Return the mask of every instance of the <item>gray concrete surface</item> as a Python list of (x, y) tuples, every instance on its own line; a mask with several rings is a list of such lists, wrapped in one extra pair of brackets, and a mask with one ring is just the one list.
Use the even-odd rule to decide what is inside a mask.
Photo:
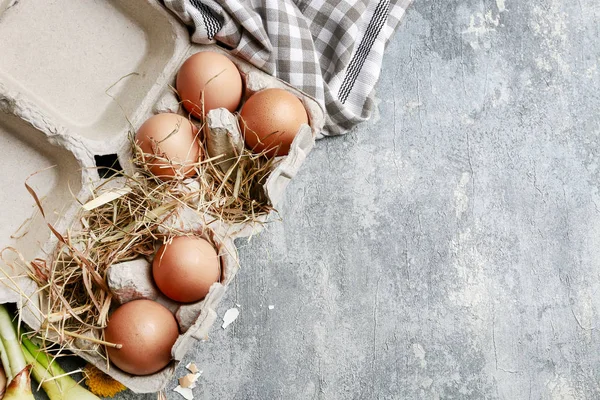
[[(596, 0), (563, 1), (557, 0), (416, 0), (389, 46), (378, 91), (380, 115), (345, 137), (321, 141), (296, 180), (290, 185), (281, 213), (283, 220), (249, 243), (239, 243), (243, 268), (219, 311), (241, 304), (241, 317), (225, 331), (215, 325), (209, 342), (199, 344), (187, 360), (196, 362), (204, 372), (195, 394), (197, 399), (600, 399), (600, 228), (599, 99), (600, 5)], [(155, 395), (141, 396), (125, 394), (118, 399), (155, 399)], [(168, 391), (168, 399), (180, 399), (178, 394)]]

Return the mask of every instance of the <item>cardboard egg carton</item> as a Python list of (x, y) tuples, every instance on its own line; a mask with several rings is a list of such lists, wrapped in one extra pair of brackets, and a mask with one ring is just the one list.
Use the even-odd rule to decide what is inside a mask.
[[(101, 182), (96, 166), (105, 157), (117, 159), (125, 172), (130, 174), (136, 169), (132, 163), (129, 135), (154, 113), (168, 111), (182, 112), (169, 86), (173, 86), (179, 66), (192, 54), (199, 51), (217, 51), (225, 54), (238, 66), (244, 82), (244, 99), (261, 89), (277, 87), (290, 91), (302, 100), (308, 112), (310, 125), (302, 127), (292, 145), (289, 155), (278, 159), (263, 188), (274, 207), (278, 204), (288, 183), (295, 175), (314, 145), (314, 138), (324, 125), (324, 111), (316, 101), (283, 82), (238, 59), (219, 47), (190, 44), (188, 30), (157, 1), (144, 0), (116, 1), (68, 1), (38, 2), (31, 0), (0, 0), (0, 145), (4, 151), (2, 162), (4, 189), (0, 194), (4, 217), (0, 229), (0, 248), (13, 247), (28, 261), (38, 257), (47, 259), (58, 243), (45, 224), (50, 223), (61, 233), (74, 222), (80, 206), (73, 197), (85, 202), (90, 197), (89, 188)], [(239, 268), (234, 239), (257, 233), (262, 224), (230, 224), (203, 218), (182, 208), (171, 221), (178, 229), (210, 238), (221, 255), (222, 279), (213, 285), (205, 299), (195, 304), (170, 306), (184, 328), (172, 351), (174, 360), (168, 367), (153, 375), (132, 377), (113, 366), (107, 369), (106, 361), (92, 353), (73, 350), (136, 392), (154, 392), (164, 388), (171, 378), (178, 363), (197, 340), (206, 338), (210, 328), (217, 318), (216, 307)], [(40, 326), (44, 295), (23, 271), (14, 270), (3, 263), (0, 302), (17, 302), (23, 319), (34, 330)], [(213, 151), (228, 151), (240, 138), (232, 115), (221, 109), (209, 113), (209, 134)], [(26, 180), (39, 197), (45, 213), (43, 218), (23, 184)], [(148, 266), (131, 286), (148, 284)], [(4, 259), (16, 257), (13, 252), (4, 252)]]

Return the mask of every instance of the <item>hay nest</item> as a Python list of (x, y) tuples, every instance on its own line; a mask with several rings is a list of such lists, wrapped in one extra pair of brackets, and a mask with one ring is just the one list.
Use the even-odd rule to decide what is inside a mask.
[[(18, 263), (37, 284), (41, 291), (45, 291), (39, 312), (42, 316), (42, 329), (36, 335), (49, 346), (67, 347), (96, 352), (105, 358), (104, 346), (120, 346), (104, 341), (103, 334), (112, 304), (112, 296), (106, 282), (107, 271), (111, 265), (143, 256), (151, 256), (159, 246), (174, 237), (187, 234), (166, 223), (181, 207), (188, 207), (209, 223), (215, 222), (238, 223), (264, 223), (264, 216), (274, 210), (262, 188), (273, 166), (273, 160), (245, 149), (236, 154), (232, 167), (224, 173), (219, 166), (220, 157), (202, 160), (193, 166), (197, 173), (195, 178), (161, 181), (150, 172), (150, 162), (166, 162), (174, 168), (179, 167), (162, 155), (150, 157), (142, 152), (131, 133), (132, 160), (137, 168), (131, 176), (115, 170), (114, 175), (90, 188), (92, 200), (85, 202), (78, 200), (81, 207), (74, 222), (65, 233), (60, 233), (48, 222), (49, 229), (59, 242), (54, 251), (47, 259), (36, 259), (28, 263), (21, 257), (15, 257), (16, 261), (4, 261), (9, 264)], [(41, 203), (34, 190), (26, 183), (40, 210), (44, 214)], [(206, 144), (199, 138), (202, 145), (203, 153), (207, 155)]]

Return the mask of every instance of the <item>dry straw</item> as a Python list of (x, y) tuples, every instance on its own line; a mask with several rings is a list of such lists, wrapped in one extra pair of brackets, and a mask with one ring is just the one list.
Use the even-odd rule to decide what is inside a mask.
[[(167, 168), (173, 168), (176, 172), (176, 183), (185, 177), (181, 171), (187, 171), (191, 165), (196, 169), (196, 178), (192, 181), (194, 189), (183, 196), (179, 196), (179, 200), (203, 214), (228, 223), (260, 223), (261, 217), (275, 210), (272, 206), (263, 188), (269, 173), (275, 166), (275, 159), (266, 157), (267, 151), (256, 153), (243, 147), (240, 152), (232, 145), (236, 155), (231, 159), (225, 159), (222, 155), (210, 158), (203, 156), (204, 160), (192, 165), (188, 164), (184, 166), (160, 154), (160, 143), (153, 144), (153, 149), (158, 150), (159, 155), (151, 155), (145, 154), (134, 140), (132, 133), (130, 136), (133, 149), (133, 161), (140, 169), (146, 179), (160, 181), (150, 173), (149, 168), (160, 164)], [(202, 124), (198, 130), (202, 147), (201, 153), (208, 154), (206, 139), (206, 127)], [(231, 167), (226, 171), (222, 171), (221, 164), (232, 163)], [(167, 136), (173, 136), (173, 132)]]
[[(177, 230), (169, 221), (183, 206), (191, 209), (207, 224), (217, 221), (232, 223), (262, 223), (264, 215), (274, 211), (262, 187), (273, 166), (273, 160), (245, 149), (237, 154), (232, 167), (224, 173), (219, 166), (222, 157), (205, 159), (193, 165), (197, 173), (197, 178), (161, 180), (150, 173), (151, 163), (164, 162), (173, 167), (181, 178), (183, 167), (161, 155), (149, 157), (140, 150), (131, 133), (130, 137), (132, 146), (132, 159), (137, 168), (135, 173), (128, 175), (120, 171), (91, 189), (93, 200), (81, 205), (76, 220), (64, 234), (59, 232), (48, 222), (49, 228), (59, 242), (49, 260), (37, 259), (27, 263), (22, 257), (14, 257), (17, 261), (4, 260), (10, 266), (24, 268), (43, 293), (40, 312), (42, 319), (42, 328), (38, 335), (45, 343), (95, 352), (104, 357), (103, 346), (121, 346), (103, 341), (103, 329), (106, 325), (113, 301), (106, 282), (107, 271), (111, 265), (143, 256), (151, 256), (157, 247), (171, 238), (187, 233)], [(40, 200), (33, 189), (26, 182), (26, 187), (34, 198), (44, 219), (45, 214)], [(199, 137), (203, 153), (207, 154), (205, 141)]]

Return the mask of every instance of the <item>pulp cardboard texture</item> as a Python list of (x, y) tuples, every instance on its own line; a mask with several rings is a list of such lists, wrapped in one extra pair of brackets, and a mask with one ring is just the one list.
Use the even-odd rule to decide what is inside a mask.
[[(72, 224), (80, 206), (73, 197), (86, 202), (90, 197), (90, 187), (100, 181), (94, 156), (116, 154), (123, 169), (128, 173), (134, 172), (128, 135), (154, 113), (166, 111), (182, 112), (169, 85), (173, 86), (178, 68), (191, 54), (201, 51), (218, 51), (230, 57), (240, 71), (245, 85), (244, 99), (263, 88), (277, 87), (289, 90), (302, 100), (308, 112), (310, 125), (301, 128), (287, 157), (279, 158), (265, 185), (265, 190), (274, 206), (279, 202), (287, 184), (294, 176), (314, 145), (314, 138), (324, 124), (324, 111), (317, 102), (281, 81), (266, 74), (218, 47), (190, 44), (188, 31), (158, 2), (147, 0), (120, 1), (60, 0), (41, 2), (30, 0), (0, 0), (0, 146), (3, 150), (2, 167), (5, 178), (4, 189), (0, 195), (4, 218), (0, 228), (0, 247), (15, 247), (27, 261), (37, 257), (47, 259), (57, 243), (46, 226), (48, 221), (61, 233)], [(200, 218), (188, 209), (181, 209), (171, 220), (172, 225), (211, 240), (221, 256), (222, 278), (201, 302), (186, 305), (170, 304), (168, 300), (155, 298), (169, 307), (176, 315), (182, 332), (172, 350), (174, 361), (160, 372), (147, 376), (130, 376), (112, 365), (108, 370), (105, 360), (91, 352), (72, 350), (123, 383), (135, 392), (154, 392), (162, 389), (172, 377), (177, 364), (198, 339), (206, 339), (211, 326), (217, 318), (215, 309), (239, 268), (234, 239), (259, 232), (261, 224), (230, 224)], [(17, 302), (26, 323), (35, 329), (40, 326), (44, 295), (23, 271), (16, 271), (2, 264), (4, 285), (0, 288), (0, 302)], [(242, 140), (234, 118), (223, 109), (210, 112), (208, 136), (211, 152), (231, 152)], [(149, 286), (149, 260), (136, 260), (140, 270), (138, 280), (130, 265), (114, 265), (109, 269), (113, 275), (113, 286), (120, 286), (121, 292), (130, 295), (146, 285), (146, 292), (134, 296), (156, 296)], [(45, 212), (44, 219), (24, 185), (26, 178), (39, 196)], [(89, 349), (89, 342), (77, 341), (81, 349)], [(16, 257), (14, 252), (3, 252), (4, 258)], [(15, 289), (16, 284), (26, 296), (21, 296)], [(195, 182), (186, 182), (191, 191)]]

